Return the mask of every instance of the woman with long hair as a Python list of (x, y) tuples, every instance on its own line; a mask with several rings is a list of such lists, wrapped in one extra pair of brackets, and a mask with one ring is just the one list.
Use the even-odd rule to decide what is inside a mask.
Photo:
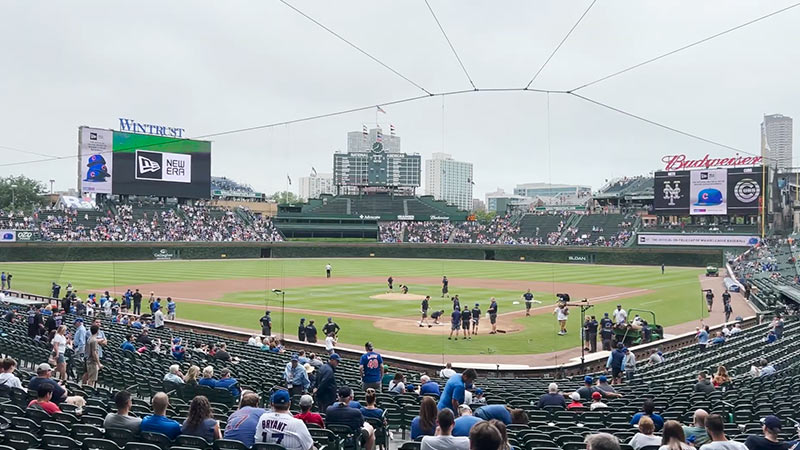
[(712, 380), (714, 387), (719, 387), (725, 385), (729, 385), (732, 380), (728, 374), (727, 370), (725, 366), (719, 365), (717, 371)]
[(685, 433), (684, 432), (682, 426), (679, 422), (673, 420), (669, 420), (665, 422), (662, 432), (661, 447), (660, 445), (659, 450), (690, 450), (694, 448), (686, 443)]
[(490, 424), (495, 426), (500, 434), (502, 440), (502, 444), (499, 450), (511, 450), (512, 448), (508, 440), (507, 432), (507, 428), (505, 424), (501, 421), (496, 419), (492, 419), (488, 421)]
[(388, 387), (389, 392), (399, 394), (405, 393), (405, 385), (404, 381), (405, 379), (404, 375), (400, 373), (396, 373), (393, 379), (389, 382)]
[(437, 418), (438, 410), (436, 401), (431, 396), (423, 396), (420, 405), (419, 415), (412, 420), (411, 427), (411, 438), (415, 440), (424, 436), (431, 436), (435, 435), (437, 424)]
[(212, 442), (222, 437), (218, 421), (213, 418), (212, 409), (209, 401), (206, 396), (195, 396), (190, 405), (186, 419), (181, 428), (181, 434), (201, 437), (207, 441)]
[(61, 325), (55, 330), (55, 334), (51, 340), (53, 354), (53, 358), (56, 363), (56, 370), (61, 380), (65, 381), (67, 380), (66, 361), (65, 355), (66, 349), (69, 344), (66, 334), (67, 328), (65, 325)]
[(195, 365), (191, 365), (184, 377), (185, 384), (198, 384), (198, 377), (200, 374), (200, 368)]

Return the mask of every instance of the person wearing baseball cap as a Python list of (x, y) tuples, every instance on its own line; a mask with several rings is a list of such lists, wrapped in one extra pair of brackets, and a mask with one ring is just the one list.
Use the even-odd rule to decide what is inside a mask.
[(297, 354), (293, 354), (289, 363), (286, 365), (284, 373), (284, 380), (291, 395), (298, 395), (308, 390), (310, 383), (307, 373), (304, 367), (299, 364), (299, 358)]
[(338, 354), (334, 353), (329, 356), (329, 361), (318, 369), (315, 391), (317, 403), (319, 404), (321, 410), (324, 410), (336, 400), (337, 390), (335, 375), (336, 368), (339, 364), (340, 358)]
[(592, 401), (590, 405), (590, 410), (593, 411), (601, 408), (603, 409), (608, 408), (608, 405), (602, 402), (603, 395), (598, 391), (593, 392), (591, 397)]
[(361, 442), (366, 450), (374, 450), (375, 441), (374, 434), (374, 429), (369, 423), (365, 421), (361, 410), (351, 407), (350, 403), (353, 399), (352, 389), (346, 386), (338, 388), (338, 401), (325, 410), (326, 416), (326, 421), (328, 425), (337, 424), (349, 426), (352, 431), (361, 434)]
[(300, 413), (294, 415), (294, 417), (301, 420), (307, 424), (314, 424), (324, 429), (324, 421), (322, 417), (319, 413), (312, 412), (311, 409), (313, 405), (313, 396), (306, 394), (301, 397), (299, 403), (301, 409)]
[(38, 392), (40, 386), (47, 384), (53, 386), (53, 393), (51, 399), (52, 402), (58, 405), (67, 399), (67, 391), (55, 380), (51, 378), (53, 368), (47, 363), (40, 363), (35, 369), (37, 375), (29, 381), (28, 392)]
[(579, 409), (584, 407), (583, 403), (581, 401), (581, 395), (576, 392), (574, 392), (570, 394), (570, 397), (571, 401), (566, 407), (567, 410), (578, 408), (580, 408)]
[(254, 444), (255, 431), (261, 416), (267, 411), (259, 406), (259, 396), (256, 392), (246, 390), (242, 392), (241, 398), (239, 404), (239, 408), (228, 417), (227, 423), (224, 434), (225, 439), (237, 440), (243, 443), (249, 448)]
[(278, 444), (289, 450), (309, 450), (314, 448), (314, 442), (304, 422), (292, 416), (289, 411), (291, 403), (289, 391), (284, 390), (276, 390), (271, 397), (272, 411), (264, 413), (259, 420), (255, 432), (254, 443), (265, 443)]
[(788, 443), (779, 441), (779, 437), (782, 427), (782, 423), (779, 417), (773, 415), (769, 415), (761, 419), (763, 436), (752, 435), (747, 438), (744, 445), (750, 450), (785, 450), (789, 448)]

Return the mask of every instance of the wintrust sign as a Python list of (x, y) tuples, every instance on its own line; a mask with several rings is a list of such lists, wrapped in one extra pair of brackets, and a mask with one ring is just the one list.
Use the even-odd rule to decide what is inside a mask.
[(146, 124), (138, 122), (132, 119), (122, 118), (118, 118), (120, 131), (143, 134), (147, 134), (175, 138), (183, 138), (185, 131), (183, 128), (172, 127), (150, 124)]
[(684, 153), (677, 155), (667, 155), (662, 157), (662, 161), (665, 165), (664, 170), (669, 171), (704, 168), (705, 169), (713, 167), (731, 167), (760, 165), (764, 159), (759, 156), (752, 156), (746, 157), (738, 156), (726, 158), (710, 158), (707, 153), (702, 159), (688, 159)]

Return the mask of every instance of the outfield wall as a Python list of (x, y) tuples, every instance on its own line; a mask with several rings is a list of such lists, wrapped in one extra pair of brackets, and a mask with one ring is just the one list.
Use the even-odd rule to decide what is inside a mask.
[(409, 244), (297, 242), (263, 243), (257, 242), (223, 243), (166, 242), (161, 243), (67, 242), (18, 242), (0, 244), (0, 262), (31, 261), (108, 261), (143, 260), (212, 259), (265, 258), (341, 258), (351, 257), (456, 259), (598, 264), (617, 265), (657, 265), (703, 267), (708, 264), (723, 265), (723, 250), (719, 248), (609, 248), (455, 244)]

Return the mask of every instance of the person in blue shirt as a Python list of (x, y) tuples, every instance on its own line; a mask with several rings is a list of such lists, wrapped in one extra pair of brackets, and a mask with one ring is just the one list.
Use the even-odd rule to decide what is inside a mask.
[(411, 424), (411, 439), (415, 440), (423, 436), (432, 436), (435, 434), (437, 423), (436, 425), (438, 410), (437, 411), (436, 401), (431, 397), (426, 396), (422, 398), (420, 405), (419, 415), (413, 418)]
[(462, 436), (469, 437), (470, 429), (476, 424), (484, 420), (485, 419), (473, 415), (471, 408), (467, 405), (459, 405), (459, 417), (455, 420), (453, 429), (450, 433), (454, 436)]
[(634, 426), (638, 425), (640, 418), (646, 415), (651, 418), (655, 426), (655, 431), (660, 431), (664, 424), (664, 419), (658, 414), (654, 413), (655, 405), (652, 399), (646, 399), (643, 404), (642, 412), (637, 413), (631, 418), (630, 425)]
[(464, 403), (466, 386), (472, 384), (478, 376), (474, 369), (467, 369), (461, 374), (455, 374), (449, 378), (445, 386), (444, 391), (441, 395), (438, 405), (438, 409), (441, 410), (445, 408), (449, 408), (453, 411), (457, 411), (460, 404)]
[(419, 395), (433, 395), (439, 397), (441, 393), (438, 383), (431, 381), (427, 375), (420, 376), (420, 390)]
[(454, 309), (451, 315), (451, 331), (448, 340), (451, 340), (454, 332), (456, 336), (454, 340), (458, 340), (458, 332), (460, 328), (461, 324), (461, 314), (460, 309)]
[(485, 420), (497, 419), (507, 425), (512, 422), (511, 414), (508, 408), (504, 405), (495, 404), (493, 405), (486, 405), (476, 410), (474, 414), (475, 416)]
[(299, 364), (299, 358), (296, 354), (291, 356), (291, 361), (286, 365), (283, 377), (288, 389), (290, 395), (299, 395), (308, 390), (310, 383), (307, 372), (303, 366)]
[(76, 355), (85, 355), (85, 349), (86, 343), (88, 339), (88, 332), (85, 327), (82, 318), (77, 318), (74, 323), (76, 328), (73, 337), (73, 348)]
[(778, 339), (777, 335), (774, 330), (770, 330), (764, 340), (762, 341), (768, 344), (773, 343)]
[(211, 366), (207, 366), (203, 369), (202, 374), (203, 374), (202, 378), (197, 381), (199, 385), (207, 386), (212, 388), (216, 388), (216, 380), (213, 378), (214, 374), (214, 368)]
[(150, 309), (153, 314), (159, 309), (161, 305), (160, 304), (161, 300), (160, 297), (156, 299), (150, 304)]
[(182, 361), (184, 357), (185, 352), (185, 348), (183, 347), (182, 342), (180, 338), (173, 338), (173, 345), (171, 349), (171, 353), (174, 358), (178, 361)]
[(230, 376), (230, 370), (226, 368), (221, 370), (220, 375), (220, 379), (216, 381), (214, 388), (223, 388), (228, 389), (235, 398), (238, 398), (241, 392), (238, 386), (238, 380)]
[(169, 320), (175, 320), (176, 318), (176, 304), (171, 297), (167, 297), (167, 311), (168, 309), (167, 318)]
[(710, 345), (720, 345), (725, 343), (725, 338), (722, 334), (721, 332), (717, 332), (716, 336), (710, 341)]
[(383, 360), (380, 354), (374, 352), (374, 348), (372, 342), (366, 342), (365, 347), (366, 352), (361, 356), (360, 363), (360, 372), (364, 390), (371, 388), (379, 392), (381, 391), (381, 381), (384, 375), (383, 366)]
[(698, 330), (696, 337), (698, 342), (698, 347), (700, 351), (704, 351), (708, 344), (709, 339), (708, 326)]
[(618, 343), (616, 348), (609, 356), (606, 364), (606, 368), (611, 370), (613, 378), (618, 383), (621, 379), (621, 375), (625, 369), (625, 360), (626, 356), (624, 351), (624, 347), (623, 343)]
[(259, 398), (258, 394), (251, 391), (245, 391), (242, 395), (238, 409), (229, 416), (224, 433), (225, 439), (230, 439), (239, 441), (245, 444), (246, 447), (253, 447), (255, 431), (261, 416), (267, 412), (263, 408), (258, 408)]
[(125, 337), (125, 341), (122, 343), (121, 348), (124, 352), (125, 350), (135, 352), (136, 350), (135, 346), (133, 344), (133, 338), (132, 334), (127, 334)]
[(131, 327), (135, 329), (143, 329), (142, 323), (141, 323), (139, 318), (137, 317), (136, 317), (131, 324)]
[(154, 395), (151, 404), (152, 404), (153, 414), (143, 417), (140, 427), (140, 432), (150, 432), (165, 434), (169, 439), (173, 440), (179, 436), (181, 432), (181, 426), (177, 421), (166, 418), (166, 411), (169, 405), (169, 398), (166, 393), (159, 392)]
[(376, 407), (377, 399), (377, 394), (375, 389), (371, 388), (367, 388), (366, 391), (365, 398), (367, 405), (359, 407), (364, 418), (375, 418), (386, 421), (383, 416), (384, 413), (383, 409)]

